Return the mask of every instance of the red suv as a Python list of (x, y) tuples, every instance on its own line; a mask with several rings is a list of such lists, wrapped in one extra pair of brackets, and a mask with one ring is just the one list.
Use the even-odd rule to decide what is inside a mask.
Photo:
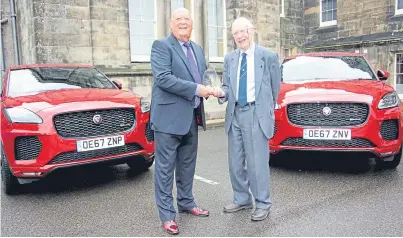
[(17, 192), (20, 184), (37, 180), (60, 168), (100, 162), (108, 162), (114, 164), (126, 163), (134, 170), (143, 171), (149, 168), (154, 162), (153, 134), (148, 125), (150, 104), (140, 97), (130, 92), (121, 90), (121, 84), (116, 81), (112, 81), (96, 68), (84, 65), (25, 65), (7, 68), (1, 95), (1, 163), (2, 185), (6, 194)]
[(271, 154), (276, 154), (286, 150), (334, 151), (353, 152), (376, 159), (377, 164), (384, 167), (393, 168), (398, 166), (402, 157), (403, 111), (403, 105), (395, 89), (384, 82), (390, 74), (382, 69), (375, 72), (362, 54), (331, 52), (327, 53), (309, 53), (286, 58), (281, 66), (282, 82), (279, 98), (275, 110), (275, 135), (271, 138), (269, 145)]

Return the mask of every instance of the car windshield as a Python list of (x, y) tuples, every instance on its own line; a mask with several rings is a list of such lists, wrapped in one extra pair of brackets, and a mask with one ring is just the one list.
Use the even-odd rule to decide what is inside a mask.
[(38, 68), (20, 69), (10, 71), (8, 87), (8, 96), (13, 97), (32, 95), (47, 91), (67, 89), (92, 88), (113, 89), (116, 88), (113, 83), (95, 68), (77, 67), (36, 67)]
[(281, 66), (282, 81), (284, 82), (301, 83), (309, 81), (330, 81), (353, 80), (377, 80), (374, 74), (364, 57), (358, 56), (314, 56), (316, 57), (308, 56), (299, 56), (294, 59), (286, 60)]

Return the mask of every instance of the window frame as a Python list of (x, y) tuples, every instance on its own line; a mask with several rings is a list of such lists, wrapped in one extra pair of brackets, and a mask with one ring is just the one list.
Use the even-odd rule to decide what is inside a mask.
[[(325, 27), (337, 25), (337, 14), (336, 16), (336, 20), (329, 21), (323, 22), (322, 5), (322, 0), (319, 0), (320, 6), (319, 12), (320, 18), (320, 27)], [(337, 9), (337, 0), (333, 0), (331, 1), (336, 1), (336, 11)]]
[[(403, 7), (402, 9), (398, 9), (398, 6), (399, 0), (398, 0), (396, 0), (395, 3), (395, 15), (402, 15), (403, 13)], [(403, 1), (403, 0), (400, 0), (401, 1)]]
[[(397, 84), (397, 75), (398, 77), (397, 68), (398, 64), (397, 59), (398, 57), (396, 56), (401, 55), (402, 58), (403, 56), (403, 52), (397, 52), (395, 53), (394, 66), (394, 76), (393, 80), (394, 80), (393, 84), (396, 91), (397, 92), (396, 88)], [(399, 94), (398, 94), (401, 99), (403, 99), (403, 93)], [(400, 73), (399, 74), (399, 75), (403, 75), (403, 72), (402, 72)]]
[[(134, 50), (132, 47), (130, 39), (131, 39), (130, 28), (131, 21), (130, 16), (130, 8), (132, 7), (136, 7), (135, 4), (135, 0), (128, 0), (128, 5), (129, 15), (128, 19), (129, 27), (129, 41), (130, 61), (133, 62), (149, 62), (151, 61), (150, 56), (151, 52), (151, 48), (149, 55), (141, 55), (135, 53), (137, 52), (133, 52)], [(154, 6), (154, 40), (156, 40), (158, 35), (158, 26), (157, 22), (158, 22), (157, 0), (153, 0)], [(133, 5), (130, 4), (132, 3)]]
[[(227, 53), (227, 45), (228, 41), (227, 36), (227, 31), (226, 12), (226, 1), (224, 0), (222, 1), (223, 5), (222, 7), (223, 11), (223, 52), (223, 56), (221, 57), (212, 57), (210, 54), (208, 51), (209, 61), (215, 63), (220, 63), (224, 62), (224, 58)], [(207, 34), (209, 34), (209, 27), (218, 27), (214, 25), (209, 25), (208, 20), (207, 18)], [(208, 3), (207, 5), (207, 12), (208, 10)], [(209, 50), (210, 52), (210, 47)], [(208, 45), (208, 42), (207, 43)]]
[(280, 13), (280, 17), (285, 17), (285, 7), (284, 6), (285, 0), (280, 0), (281, 8)]

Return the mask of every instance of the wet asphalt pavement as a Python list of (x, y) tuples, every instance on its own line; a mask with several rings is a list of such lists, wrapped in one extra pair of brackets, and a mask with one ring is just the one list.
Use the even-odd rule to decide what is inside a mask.
[[(227, 166), (227, 143), (223, 128), (219, 127), (200, 133), (199, 154), (194, 185), (194, 195), (199, 206), (210, 210), (211, 215), (207, 218), (200, 218), (187, 214), (180, 214), (179, 220), (180, 232), (179, 236), (403, 236), (403, 165), (399, 165), (396, 170), (376, 171), (373, 160), (359, 161), (352, 157), (337, 155), (332, 158), (327, 154), (321, 154), (315, 157), (310, 154), (288, 154), (275, 166), (271, 167), (271, 192), (273, 207), (267, 220), (260, 222), (252, 222), (249, 217), (252, 210), (244, 211), (234, 214), (225, 214), (222, 210), (223, 206), (231, 201), (232, 195)], [(37, 184), (25, 186), (23, 193), (15, 196), (1, 195), (1, 236), (171, 236), (163, 232), (154, 202), (154, 165), (147, 173), (135, 174), (125, 165), (111, 167), (93, 167), (62, 171)], [(349, 168), (351, 161), (355, 161), (354, 165), (361, 169), (355, 173), (350, 173)]]

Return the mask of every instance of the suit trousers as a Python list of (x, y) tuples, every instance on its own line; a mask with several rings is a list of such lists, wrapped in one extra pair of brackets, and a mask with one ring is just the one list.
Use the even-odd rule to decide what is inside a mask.
[(267, 209), (271, 209), (270, 188), (269, 151), (268, 139), (264, 134), (260, 127), (255, 109), (255, 104), (243, 107), (236, 106), (232, 123), (228, 133), (229, 173), (234, 195), (233, 202), (238, 205), (252, 204), (252, 199), (249, 190), (250, 189), (254, 198), (256, 208)]
[(174, 173), (175, 173), (177, 193), (177, 204), (179, 210), (189, 210), (196, 207), (192, 191), (196, 162), (198, 143), (198, 130), (196, 122), (196, 118), (194, 115), (192, 122), (191, 127), (188, 133), (184, 135), (176, 135), (154, 131), (155, 149), (155, 197), (156, 203), (159, 213), (160, 220), (163, 222), (176, 219), (176, 212), (173, 203), (172, 191), (173, 187)]

